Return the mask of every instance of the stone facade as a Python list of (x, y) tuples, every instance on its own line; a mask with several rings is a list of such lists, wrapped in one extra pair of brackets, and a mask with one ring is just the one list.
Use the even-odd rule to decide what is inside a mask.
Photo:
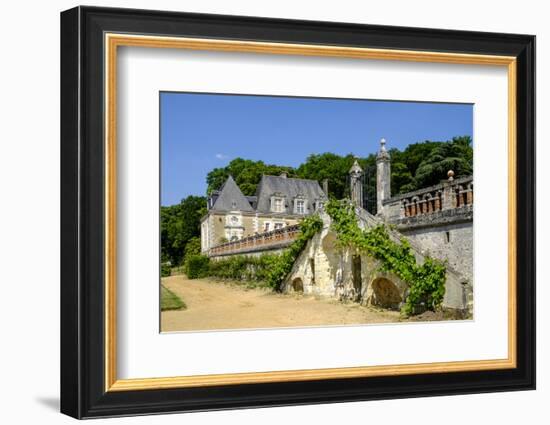
[(297, 224), (303, 217), (322, 210), (324, 204), (328, 199), (325, 192), (317, 181), (304, 179), (289, 178), (284, 174), (280, 176), (263, 176), (258, 186), (255, 196), (244, 196), (231, 176), (226, 181), (220, 190), (214, 191), (208, 199), (207, 204), (208, 212), (201, 220), (201, 251), (208, 255), (211, 249), (231, 241), (236, 241), (256, 235), (281, 229)]
[(239, 240), (251, 236), (271, 231), (272, 230), (297, 224), (302, 217), (300, 216), (286, 216), (244, 212), (240, 211), (214, 211), (204, 217), (201, 223), (201, 247), (203, 252), (206, 252), (214, 247), (224, 244), (233, 240)]
[(394, 226), (402, 234), (421, 248), (423, 253), (448, 262), (449, 266), (461, 273), (469, 282), (473, 282), (473, 177), (469, 176), (458, 179), (454, 179), (451, 172), (449, 178), (434, 186), (393, 197), (383, 201), (383, 212), (380, 216), (385, 222)]
[[(406, 298), (409, 286), (394, 274), (380, 271), (381, 263), (369, 256), (350, 249), (341, 249), (336, 247), (337, 234), (330, 229), (330, 217), (322, 213), (323, 229), (310, 240), (295, 263), (290, 274), (286, 278), (282, 288), (283, 292), (301, 292), (315, 296), (335, 298), (342, 301), (352, 301), (394, 309), (400, 309)], [(443, 306), (447, 308), (465, 313), (471, 309), (472, 285), (452, 268), (447, 268), (446, 289)], [(383, 223), (380, 219), (357, 207), (357, 215), (361, 227), (367, 228)], [(411, 247), (418, 261), (423, 263), (425, 256), (414, 242)], [(390, 235), (396, 242), (402, 237), (399, 232), (391, 231)]]

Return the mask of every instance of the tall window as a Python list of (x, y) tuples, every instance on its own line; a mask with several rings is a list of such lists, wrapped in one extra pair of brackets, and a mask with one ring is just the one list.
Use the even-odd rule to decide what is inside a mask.
[(265, 222), (264, 229), (265, 232), (268, 232), (270, 229), (270, 222)]
[(283, 223), (276, 223), (275, 222), (274, 227), (275, 230), (282, 229), (284, 225)]
[(305, 212), (305, 201), (303, 200), (296, 200), (296, 213), (299, 214), (304, 214)]

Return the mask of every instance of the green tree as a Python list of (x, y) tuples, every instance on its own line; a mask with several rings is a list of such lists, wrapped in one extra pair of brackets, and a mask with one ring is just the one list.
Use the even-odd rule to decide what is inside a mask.
[(411, 191), (415, 189), (415, 183), (414, 178), (412, 174), (405, 163), (399, 162), (393, 163), (392, 161), (391, 168), (391, 193), (394, 194), (405, 193)]
[(257, 186), (261, 179), (262, 175), (279, 175), (284, 171), (291, 177), (295, 176), (295, 171), (292, 167), (266, 164), (262, 161), (256, 161), (239, 158), (235, 158), (226, 167), (220, 168), (216, 168), (209, 172), (206, 177), (207, 185), (207, 193), (209, 194), (214, 190), (219, 190), (230, 174), (234, 178), (236, 183), (244, 195), (254, 195), (256, 191)]
[(206, 212), (206, 198), (201, 196), (189, 196), (176, 205), (165, 207), (161, 207), (161, 258), (165, 261), (170, 261), (173, 266), (181, 264), (187, 244), (194, 238), (200, 237), (200, 219)]
[(340, 199), (349, 194), (348, 174), (354, 160), (354, 156), (350, 154), (343, 156), (328, 152), (320, 154), (313, 154), (308, 157), (305, 162), (298, 167), (296, 171), (297, 176), (301, 178), (316, 180), (321, 182), (325, 179), (328, 179), (329, 196)]
[(436, 184), (447, 177), (447, 172), (452, 169), (457, 177), (473, 174), (473, 149), (471, 145), (471, 138), (467, 136), (463, 137), (454, 137), (451, 142), (441, 143), (432, 150), (419, 165), (415, 174), (415, 184), (417, 188), (425, 187)]
[(188, 240), (188, 241), (185, 247), (184, 254), (185, 257), (192, 255), (199, 255), (201, 252), (201, 239), (199, 236), (195, 236)]

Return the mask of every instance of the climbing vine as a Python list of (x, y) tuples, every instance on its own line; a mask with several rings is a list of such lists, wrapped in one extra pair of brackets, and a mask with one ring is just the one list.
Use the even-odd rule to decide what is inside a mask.
[(323, 222), (318, 215), (313, 215), (305, 218), (300, 222), (300, 233), (290, 246), (279, 255), (273, 256), (271, 262), (267, 276), (267, 285), (276, 290), (280, 290), (280, 286), (286, 277), (290, 272), (294, 263), (305, 247), (308, 241), (318, 232), (322, 229)]
[(380, 261), (382, 271), (391, 272), (409, 284), (409, 291), (403, 309), (404, 313), (408, 315), (417, 314), (426, 309), (434, 311), (441, 305), (445, 291), (445, 281), (446, 269), (444, 264), (430, 257), (426, 257), (422, 265), (417, 264), (416, 259), (407, 240), (403, 238), (398, 242), (392, 240), (385, 226), (380, 225), (368, 230), (362, 230), (358, 224), (353, 205), (347, 200), (331, 200), (326, 206), (326, 210), (332, 220), (332, 228), (337, 234), (337, 243), (342, 247), (353, 248), (370, 256)]

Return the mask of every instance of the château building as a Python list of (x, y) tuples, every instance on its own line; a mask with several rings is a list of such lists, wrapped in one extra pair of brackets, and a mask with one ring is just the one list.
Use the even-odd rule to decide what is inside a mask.
[(207, 213), (201, 220), (201, 251), (206, 252), (213, 247), (228, 242), (240, 240), (247, 237), (280, 229), (297, 224), (303, 217), (322, 210), (324, 203), (328, 200), (326, 184), (324, 190), (316, 180), (291, 178), (284, 173), (279, 176), (263, 175), (254, 196), (245, 196), (239, 188), (233, 178), (229, 176), (221, 188), (212, 192), (207, 201)]

